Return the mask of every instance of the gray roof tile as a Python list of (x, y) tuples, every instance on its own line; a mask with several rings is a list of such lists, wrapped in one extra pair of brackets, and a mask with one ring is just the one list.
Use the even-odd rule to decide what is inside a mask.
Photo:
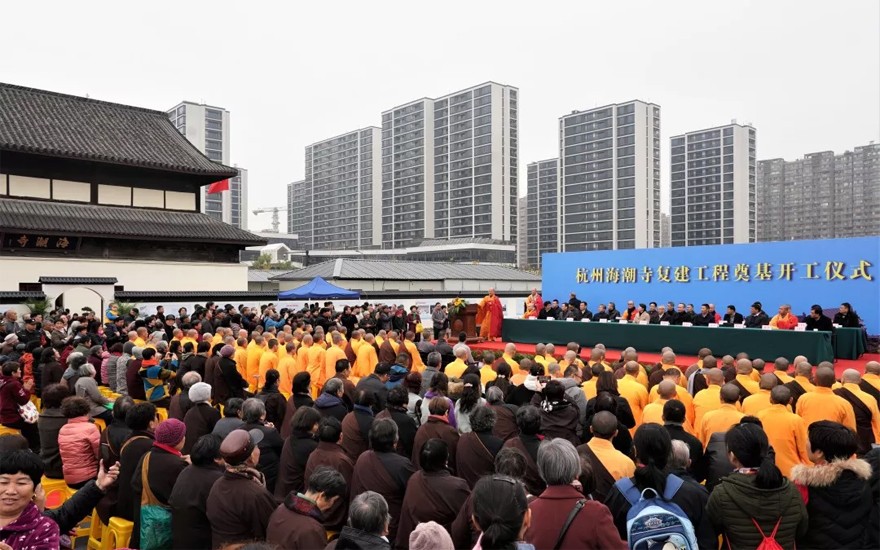
[(307, 280), (318, 276), (328, 279), (420, 280), (445, 280), (452, 279), (541, 281), (539, 276), (512, 268), (498, 265), (431, 262), (381, 261), (339, 259), (324, 262), (273, 277), (274, 280)]
[(145, 238), (193, 242), (218, 242), (249, 245), (265, 244), (266, 240), (202, 213), (120, 207), (111, 206), (0, 198), (0, 231), (21, 231), (88, 236), (105, 236), (121, 238)]
[(237, 170), (211, 161), (177, 131), (164, 112), (47, 91), (0, 83), (0, 149), (51, 156), (157, 169), (189, 174), (216, 175), (218, 180), (237, 176)]
[(103, 285), (116, 284), (119, 280), (115, 277), (78, 277), (56, 276), (39, 276), (39, 282), (45, 284), (94, 284)]

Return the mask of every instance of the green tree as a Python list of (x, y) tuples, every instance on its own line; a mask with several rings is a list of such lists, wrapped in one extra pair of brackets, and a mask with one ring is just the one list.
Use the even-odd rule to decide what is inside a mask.
[(260, 269), (265, 270), (270, 268), (272, 259), (270, 255), (265, 253), (259, 255), (254, 261), (252, 267), (255, 269)]

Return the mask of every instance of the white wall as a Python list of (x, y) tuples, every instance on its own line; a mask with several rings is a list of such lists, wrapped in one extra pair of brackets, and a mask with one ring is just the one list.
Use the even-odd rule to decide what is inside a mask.
[(7, 256), (0, 256), (0, 290), (18, 291), (20, 282), (37, 283), (40, 276), (117, 277), (119, 285), (123, 285), (126, 291), (244, 291), (248, 290), (247, 277), (247, 266), (240, 264), (177, 262), (153, 262), (147, 261), (82, 259), (62, 257), (54, 258), (38, 258)]
[[(490, 287), (500, 291), (523, 291), (523, 300), (526, 294), (530, 293), (532, 288), (541, 288), (540, 281), (505, 281), (471, 280), (421, 281), (399, 280), (365, 280), (331, 280), (332, 283), (343, 288), (357, 289), (365, 292), (402, 291), (410, 292), (417, 291), (449, 291), (452, 298), (459, 292), (468, 292), (480, 295), (485, 295)], [(309, 282), (308, 280), (299, 280), (297, 281), (279, 281), (279, 287), (281, 291), (292, 289)]]

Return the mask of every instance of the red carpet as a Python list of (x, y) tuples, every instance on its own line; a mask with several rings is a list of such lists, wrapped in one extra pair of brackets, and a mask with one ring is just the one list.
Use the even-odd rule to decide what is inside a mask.
[[(836, 375), (839, 378), (844, 370), (851, 368), (863, 373), (865, 364), (869, 361), (880, 361), (880, 354), (864, 354), (859, 360), (851, 360), (839, 359), (834, 363)], [(472, 350), (491, 351), (499, 353), (503, 352), (505, 342), (483, 342), (469, 344)], [(697, 361), (697, 356), (681, 355), (676, 355), (676, 364), (680, 367), (686, 368)], [(660, 361), (660, 353), (639, 352), (639, 361), (646, 363), (655, 363)], [(516, 344), (518, 353), (535, 354), (535, 344)], [(614, 362), (620, 358), (621, 350), (607, 349), (606, 358)], [(557, 345), (555, 355), (561, 358), (567, 350), (563, 347)], [(589, 350), (584, 348), (581, 353), (581, 359), (587, 359)]]

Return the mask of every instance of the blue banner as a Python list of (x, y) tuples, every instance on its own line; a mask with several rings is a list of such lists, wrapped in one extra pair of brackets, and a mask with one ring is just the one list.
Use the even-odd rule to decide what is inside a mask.
[(872, 334), (880, 334), (880, 237), (858, 238), (629, 250), (560, 253), (544, 254), (542, 292), (545, 301), (555, 299), (565, 302), (573, 291), (579, 299), (587, 301), (594, 313), (598, 304), (613, 301), (619, 310), (623, 310), (628, 300), (646, 304), (653, 301), (663, 306), (667, 301), (693, 303), (697, 312), (701, 303), (714, 303), (718, 312), (723, 315), (729, 303), (745, 316), (749, 314), (749, 306), (756, 301), (762, 302), (765, 311), (772, 317), (780, 304), (789, 303), (796, 315), (808, 313), (812, 303), (827, 309), (836, 308), (841, 302), (849, 302)]

